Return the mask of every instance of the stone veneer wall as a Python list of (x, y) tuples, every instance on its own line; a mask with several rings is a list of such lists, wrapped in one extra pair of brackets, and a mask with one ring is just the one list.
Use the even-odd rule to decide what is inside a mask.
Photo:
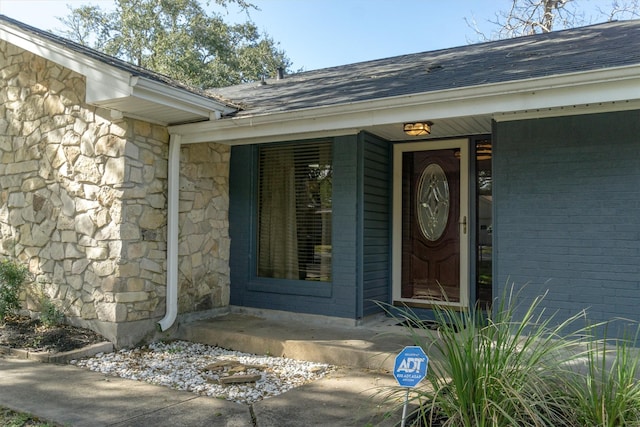
[(179, 313), (208, 310), (213, 308), (229, 306), (230, 294), (230, 274), (229, 261), (230, 245), (228, 217), (229, 201), (229, 178), (230, 146), (210, 143), (204, 144), (184, 145), (181, 150), (181, 164), (179, 222), (180, 226), (179, 251)]
[[(25, 296), (25, 309), (38, 312), (41, 295), (51, 298), (64, 312), (70, 323), (96, 330), (120, 347), (133, 345), (154, 335), (157, 322), (165, 313), (166, 275), (166, 214), (168, 135), (164, 127), (130, 119), (112, 120), (109, 112), (84, 103), (85, 83), (83, 76), (6, 43), (0, 43), (0, 254), (27, 264), (34, 280)], [(181, 180), (180, 313), (228, 304), (228, 154), (228, 148), (211, 144), (200, 144), (184, 148)]]

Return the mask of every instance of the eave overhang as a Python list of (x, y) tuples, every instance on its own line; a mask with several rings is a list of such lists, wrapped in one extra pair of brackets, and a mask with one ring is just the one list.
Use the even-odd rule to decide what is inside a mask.
[(486, 130), (490, 130), (490, 120), (515, 120), (520, 118), (575, 114), (636, 108), (640, 107), (640, 65), (635, 65), (507, 82), (444, 90), (336, 105), (316, 107), (269, 114), (226, 118), (217, 121), (174, 126), (169, 128), (169, 132), (182, 135), (182, 143), (215, 142), (233, 145), (331, 136), (351, 134), (377, 126), (427, 119), (435, 122), (468, 117), (479, 117), (486, 121)]
[(0, 23), (0, 39), (85, 76), (86, 80), (86, 103), (113, 110), (115, 115), (122, 115), (164, 125), (196, 122), (209, 120), (233, 113), (235, 108), (199, 94), (136, 74), (92, 57), (84, 55), (69, 47), (52, 42), (37, 35), (5, 23)]

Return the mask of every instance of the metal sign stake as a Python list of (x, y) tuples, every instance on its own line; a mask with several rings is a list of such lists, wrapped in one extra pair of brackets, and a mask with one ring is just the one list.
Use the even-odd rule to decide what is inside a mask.
[(409, 393), (410, 388), (407, 388), (406, 391), (405, 399), (402, 416), (401, 427), (405, 427), (406, 419), (406, 415), (408, 403)]

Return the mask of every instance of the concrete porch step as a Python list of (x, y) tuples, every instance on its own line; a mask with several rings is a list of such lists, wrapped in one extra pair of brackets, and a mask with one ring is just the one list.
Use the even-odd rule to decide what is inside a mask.
[(180, 324), (177, 333), (177, 338), (249, 353), (271, 355), (343, 366), (392, 371), (396, 355), (407, 345), (415, 345), (402, 328), (383, 321), (368, 325), (351, 327), (320, 324), (306, 320), (302, 315), (300, 321), (264, 318), (246, 314), (231, 313), (224, 316)]

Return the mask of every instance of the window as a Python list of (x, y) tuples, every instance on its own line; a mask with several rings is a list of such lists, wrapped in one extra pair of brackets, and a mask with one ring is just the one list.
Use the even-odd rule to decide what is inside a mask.
[(264, 146), (259, 147), (258, 192), (258, 200), (257, 273), (258, 277), (315, 281), (331, 281), (331, 270), (332, 178), (332, 156), (331, 141), (313, 144)]
[(477, 242), (477, 296), (478, 302), (485, 307), (490, 307), (493, 298), (492, 291), (492, 270), (493, 266), (492, 259), (492, 226), (493, 222), (492, 213), (493, 198), (492, 191), (492, 144), (490, 139), (482, 139), (476, 141), (476, 160), (477, 180), (476, 187), (477, 225), (477, 234), (476, 238)]

